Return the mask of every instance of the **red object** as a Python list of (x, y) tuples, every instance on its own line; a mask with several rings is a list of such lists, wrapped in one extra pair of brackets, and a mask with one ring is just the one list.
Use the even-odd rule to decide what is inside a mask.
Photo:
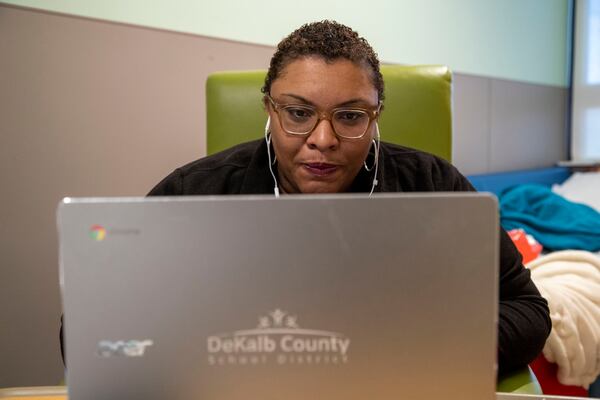
[(558, 368), (557, 364), (551, 363), (545, 359), (544, 355), (539, 355), (530, 365), (530, 366), (537, 378), (544, 394), (551, 395), (556, 395), (582, 397), (589, 397), (588, 390), (581, 387), (564, 385), (559, 382), (557, 378), (557, 374)]
[(542, 250), (542, 245), (537, 242), (530, 243), (530, 242), (525, 231), (521, 229), (514, 229), (507, 232), (515, 245), (521, 254), (523, 258), (523, 263), (525, 264), (537, 258), (540, 254)]

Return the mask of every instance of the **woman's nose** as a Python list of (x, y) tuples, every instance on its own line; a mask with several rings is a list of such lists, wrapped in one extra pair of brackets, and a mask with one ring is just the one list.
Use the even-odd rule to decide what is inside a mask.
[(325, 119), (322, 119), (308, 136), (307, 141), (308, 146), (313, 149), (317, 149), (321, 151), (333, 150), (337, 148), (339, 144), (339, 140), (333, 129), (332, 125), (330, 121)]

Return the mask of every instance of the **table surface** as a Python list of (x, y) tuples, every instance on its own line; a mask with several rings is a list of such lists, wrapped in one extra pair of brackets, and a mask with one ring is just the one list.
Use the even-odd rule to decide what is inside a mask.
[(34, 400), (67, 400), (67, 396), (66, 395), (56, 396), (43, 396), (31, 395), (27, 395), (25, 396), (20, 396), (14, 397), (16, 396), (6, 397), (0, 397), (1, 399), (6, 400), (21, 400), (25, 399)]
[(0, 400), (22, 400), (26, 399), (33, 400), (67, 400), (67, 388), (64, 386), (45, 386), (43, 387), (24, 387), (14, 388), (0, 389)]
[[(66, 387), (62, 386), (55, 386), (53, 387), (37, 387), (0, 389), (0, 400), (68, 400)], [(578, 399), (587, 400), (582, 398), (555, 396), (508, 393), (497, 393), (497, 400), (557, 400)]]

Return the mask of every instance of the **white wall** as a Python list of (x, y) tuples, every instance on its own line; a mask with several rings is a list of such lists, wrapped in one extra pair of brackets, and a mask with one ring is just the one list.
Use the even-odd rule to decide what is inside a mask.
[(572, 128), (571, 158), (577, 161), (592, 160), (600, 161), (600, 0), (579, 0), (577, 4), (577, 11), (575, 56), (573, 70)]
[[(58, 322), (61, 314), (56, 247), (55, 206), (61, 197), (144, 195), (159, 180), (174, 168), (204, 154), (204, 83), (208, 73), (223, 69), (267, 68), (273, 48), (22, 9), (0, 4), (0, 181), (3, 207), (0, 209), (0, 387), (57, 384), (63, 373), (58, 347)], [(464, 173), (502, 171), (508, 164), (512, 168), (540, 167), (562, 158), (560, 145), (552, 145), (563, 137), (562, 121), (567, 88), (455, 74), (455, 158)], [(364, 19), (339, 19), (358, 28), (377, 48), (388, 46), (408, 55), (410, 43), (421, 44), (422, 55), (415, 55), (415, 62), (438, 62), (425, 56), (447, 51), (447, 57), (452, 57), (448, 42), (459, 43), (464, 35), (465, 43), (456, 57), (467, 61), (466, 50), (483, 52), (476, 57), (469, 53), (471, 59), (491, 57), (513, 63), (517, 57), (505, 37), (494, 38), (484, 27), (480, 33), (474, 31), (476, 25), (504, 24), (505, 14), (499, 14), (496, 22), (491, 14), (497, 7), (488, 0), (481, 10), (475, 1), (446, 0), (457, 8), (455, 11), (446, 2), (427, 1), (439, 18), (454, 23), (454, 32), (436, 37), (402, 34), (410, 31), (407, 26), (393, 26), (397, 13), (379, 12), (383, 23), (373, 26), (367, 17), (378, 3), (361, 4), (348, 0), (345, 15), (364, 15)], [(299, 17), (289, 10), (291, 22), (274, 22), (258, 15), (261, 9), (236, 11), (248, 15), (244, 26), (217, 21), (223, 26), (208, 24), (216, 15), (226, 15), (225, 8), (216, 3), (210, 14), (198, 17), (190, 5), (201, 7), (191, 1), (173, 0), (167, 8), (165, 1), (148, 2), (145, 9), (140, 1), (46, 0), (33, 2), (48, 7), (93, 8), (94, 4), (107, 14), (138, 16), (144, 14), (183, 24), (188, 13), (198, 25), (203, 17), (207, 26), (224, 31), (236, 25), (238, 34), (247, 30), (246, 42), (262, 33), (274, 42), (307, 18), (308, 11), (327, 10), (329, 3), (304, 2), (309, 5), (298, 11)], [(412, 14), (414, 31), (440, 29), (428, 22), (426, 6), (404, 0), (423, 15)], [(556, 16), (563, 1), (519, 1), (519, 4), (535, 4), (541, 16), (547, 4)], [(555, 53), (556, 62), (540, 65), (540, 77), (565, 61)], [(549, 38), (539, 51), (550, 54), (556, 40)], [(514, 7), (517, 2), (511, 0), (492, 0)], [(375, 42), (380, 34), (385, 40), (380, 44)], [(492, 75), (492, 71), (482, 69), (481, 74)], [(391, 1), (385, 3), (390, 10), (395, 7)], [(458, 21), (469, 10), (474, 13)], [(409, 13), (402, 20), (411, 20)], [(516, 148), (515, 143), (527, 143)]]
[(367, 39), (379, 53), (381, 59), (387, 62), (413, 64), (447, 64), (456, 72), (549, 85), (567, 86), (568, 20), (568, 0), (374, 0), (367, 2), (359, 0), (305, 0), (301, 1), (267, 0), (242, 1), (236, 0), (207, 1), (203, 0), (107, 0), (8, 0), (7, 3), (90, 17), (266, 45), (274, 45), (292, 30), (306, 22), (324, 19), (334, 19), (351, 26)]

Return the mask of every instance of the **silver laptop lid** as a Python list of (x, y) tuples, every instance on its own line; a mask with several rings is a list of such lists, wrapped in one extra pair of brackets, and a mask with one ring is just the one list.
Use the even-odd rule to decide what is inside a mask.
[(64, 199), (58, 215), (69, 393), (71, 400), (92, 399), (287, 399), (325, 398), (330, 399), (494, 399), (495, 378), (497, 295), (498, 226), (496, 202), (490, 195), (450, 194), (355, 196), (215, 197), (131, 199)]

